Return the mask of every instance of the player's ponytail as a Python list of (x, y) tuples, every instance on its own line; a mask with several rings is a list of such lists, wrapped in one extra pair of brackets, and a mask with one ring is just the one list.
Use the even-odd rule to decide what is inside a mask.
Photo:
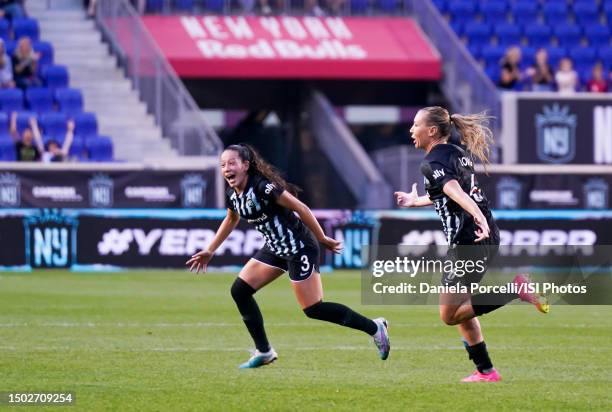
[(489, 120), (493, 118), (484, 112), (476, 114), (466, 115), (454, 114), (450, 116), (450, 119), (460, 133), (462, 143), (466, 145), (467, 149), (486, 166), (490, 163), (489, 158), (491, 147), (493, 143), (493, 134), (491, 130), (488, 126)]
[(278, 170), (264, 159), (253, 147), (247, 144), (238, 144), (228, 146), (225, 150), (231, 150), (237, 152), (242, 161), (249, 161), (249, 168), (248, 173), (252, 175), (259, 174), (283, 190), (287, 191), (296, 197), (301, 188), (285, 181)]

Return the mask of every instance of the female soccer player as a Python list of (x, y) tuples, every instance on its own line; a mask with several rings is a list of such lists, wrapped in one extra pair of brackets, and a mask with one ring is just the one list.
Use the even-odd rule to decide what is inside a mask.
[(390, 349), (386, 320), (382, 318), (371, 320), (341, 304), (323, 301), (322, 284), (318, 266), (319, 252), (318, 241), (331, 251), (338, 252), (343, 248), (340, 242), (325, 235), (321, 227), (309, 208), (289, 192), (295, 192), (295, 187), (285, 182), (276, 170), (269, 164), (250, 146), (241, 144), (228, 146), (221, 156), (221, 171), (229, 186), (226, 192), (227, 214), (208, 248), (193, 255), (186, 263), (193, 272), (205, 271), (216, 250), (238, 224), (240, 218), (244, 218), (263, 234), (266, 245), (252, 257), (240, 272), (231, 288), (231, 294), (256, 347), (252, 357), (239, 368), (256, 368), (270, 363), (277, 359), (277, 353), (268, 342), (261, 313), (253, 296), (257, 291), (288, 271), (298, 303), (308, 318), (323, 320), (362, 331), (372, 336), (383, 360), (387, 359)]
[[(445, 108), (435, 106), (422, 109), (417, 112), (410, 130), (415, 147), (426, 151), (426, 156), (421, 165), (421, 171), (425, 178), (426, 196), (418, 196), (415, 182), (410, 193), (395, 192), (397, 204), (402, 207), (417, 207), (433, 205), (441, 219), (449, 247), (447, 258), (456, 260), (467, 257), (471, 259), (484, 259), (487, 263), (497, 254), (499, 243), (499, 231), (488, 206), (488, 202), (475, 177), (473, 164), (475, 156), (486, 166), (493, 134), (486, 125), (490, 117), (483, 114), (464, 115), (450, 114)], [(466, 345), (469, 356), (475, 363), (477, 370), (462, 381), (467, 382), (489, 381), (494, 382), (502, 379), (494, 368), (488, 354), (477, 316), (493, 311), (518, 298), (533, 304), (543, 313), (549, 312), (548, 303), (538, 295), (529, 293), (518, 293), (497, 294), (489, 293), (475, 295), (465, 294), (440, 294), (440, 317), (447, 325), (457, 325)], [(460, 277), (451, 272), (442, 274), (442, 284), (446, 286), (461, 285), (469, 287), (473, 283), (478, 283), (485, 274), (486, 266), (484, 271)], [(461, 146), (448, 143), (453, 124), (459, 134)], [(513, 282), (518, 285), (530, 282), (528, 275), (517, 275)]]

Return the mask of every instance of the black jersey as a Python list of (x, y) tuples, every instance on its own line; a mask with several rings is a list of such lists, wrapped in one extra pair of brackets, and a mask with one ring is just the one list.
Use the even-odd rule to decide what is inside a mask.
[(477, 228), (472, 216), (443, 192), (443, 186), (450, 180), (457, 180), (462, 189), (474, 200), (487, 220), (492, 231), (495, 226), (486, 197), (479, 187), (475, 174), (473, 161), (470, 155), (460, 147), (452, 144), (437, 144), (427, 155), (421, 164), (421, 171), (425, 179), (425, 188), (442, 222), (444, 232), (447, 238), (448, 244), (472, 244), (476, 238), (475, 232)]
[(231, 187), (226, 190), (226, 206), (239, 214), (241, 218), (254, 225), (257, 230), (263, 234), (267, 245), (273, 253), (279, 256), (288, 256), (293, 255), (303, 248), (305, 243), (312, 243), (313, 237), (302, 221), (290, 210), (278, 205), (276, 201), (283, 191), (274, 184), (262, 176), (258, 175), (251, 175), (248, 179), (245, 189), (239, 196)]

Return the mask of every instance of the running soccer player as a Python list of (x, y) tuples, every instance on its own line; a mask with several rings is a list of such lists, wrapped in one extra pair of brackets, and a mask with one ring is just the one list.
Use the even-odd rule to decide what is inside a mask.
[(387, 321), (383, 318), (369, 319), (341, 304), (323, 301), (323, 289), (318, 265), (319, 255), (319, 243), (335, 253), (342, 250), (341, 242), (326, 236), (310, 209), (290, 192), (296, 192), (296, 187), (285, 182), (276, 170), (269, 164), (249, 145), (240, 144), (227, 147), (221, 156), (221, 171), (229, 186), (226, 192), (227, 214), (207, 249), (194, 254), (186, 263), (193, 272), (205, 271), (216, 250), (236, 226), (241, 218), (246, 219), (264, 236), (266, 243), (245, 265), (231, 287), (231, 293), (256, 348), (249, 360), (242, 364), (239, 368), (255, 368), (271, 363), (279, 357), (268, 341), (261, 312), (253, 296), (257, 291), (288, 271), (296, 298), (306, 316), (313, 319), (323, 320), (362, 331), (372, 336), (382, 361), (388, 358), (390, 347)]
[[(478, 185), (474, 171), (474, 158), (479, 159), (485, 165), (489, 163), (488, 158), (493, 133), (487, 126), (489, 117), (484, 114), (463, 115), (455, 114), (451, 116), (446, 109), (436, 106), (421, 109), (417, 113), (410, 131), (415, 147), (425, 151), (426, 155), (421, 165), (421, 172), (424, 176), (427, 195), (418, 196), (415, 182), (410, 193), (395, 192), (397, 204), (401, 207), (417, 207), (433, 205), (440, 218), (449, 248), (446, 259), (483, 259), (488, 263), (497, 254), (500, 241), (498, 228), (488, 206), (488, 200)], [(550, 310), (547, 301), (542, 297), (521, 288), (519, 293), (486, 293), (474, 295), (457, 293), (441, 293), (440, 298), (440, 318), (448, 325), (457, 325), (462, 336), (470, 359), (475, 363), (477, 370), (462, 382), (498, 381), (502, 379), (491, 362), (477, 317), (495, 310), (517, 298), (534, 304), (539, 311), (546, 313)], [(486, 266), (485, 270), (458, 277), (452, 272), (444, 273), (441, 281), (444, 286), (464, 285), (469, 289), (471, 284), (480, 282), (486, 272)], [(458, 132), (460, 145), (448, 144), (453, 124)], [(531, 282), (527, 275), (517, 275), (513, 282), (518, 285)]]

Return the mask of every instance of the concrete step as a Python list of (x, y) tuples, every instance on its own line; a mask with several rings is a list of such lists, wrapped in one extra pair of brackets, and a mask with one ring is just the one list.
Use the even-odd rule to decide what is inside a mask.
[(150, 115), (142, 116), (135, 116), (123, 115), (117, 116), (109, 115), (106, 113), (101, 113), (97, 116), (99, 124), (106, 125), (119, 125), (124, 126), (135, 127), (158, 128), (155, 124), (154, 118)]
[(103, 80), (97, 81), (89, 79), (87, 80), (76, 80), (73, 78), (71, 78), (71, 85), (82, 89), (83, 93), (88, 95), (91, 93), (108, 93), (110, 90), (117, 93), (128, 92), (132, 91), (131, 81), (125, 80), (116, 81), (108, 80)]
[(102, 135), (107, 135), (117, 137), (118, 139), (125, 138), (136, 141), (143, 141), (150, 145), (154, 143), (156, 145), (163, 137), (159, 129), (151, 127), (146, 128), (141, 126), (129, 127), (122, 127), (119, 125), (100, 125), (99, 130)]
[(53, 36), (58, 35), (73, 36), (77, 33), (94, 30), (96, 29), (95, 25), (93, 20), (88, 20), (81, 17), (77, 19), (63, 19), (61, 25), (57, 24), (57, 20), (45, 19), (39, 19), (39, 28), (47, 35)]
[(106, 81), (111, 80), (124, 80), (123, 72), (118, 69), (111, 71), (107, 68), (99, 70), (97, 69), (93, 69), (89, 71), (85, 70), (79, 70), (78, 69), (72, 70), (69, 66), (70, 81), (76, 80), (77, 82), (85, 80), (90, 80), (93, 78), (98, 78), (102, 79)]
[(53, 43), (57, 47), (80, 47), (92, 45), (99, 45), (102, 39), (101, 33), (96, 31), (75, 33), (71, 34), (48, 32), (44, 31), (40, 33), (42, 38)]
[(100, 47), (92, 47), (85, 49), (56, 49), (54, 53), (56, 60), (58, 59), (73, 60), (71, 59), (79, 60), (104, 58), (110, 60), (116, 61), (116, 58), (110, 54), (107, 47), (102, 46)]
[(85, 100), (84, 106), (86, 111), (90, 112), (94, 112), (101, 115), (113, 117), (116, 116), (118, 117), (124, 115), (140, 116), (144, 116), (148, 115), (147, 110), (145, 105), (132, 106), (124, 105), (119, 102), (110, 103), (106, 104), (92, 104)]

